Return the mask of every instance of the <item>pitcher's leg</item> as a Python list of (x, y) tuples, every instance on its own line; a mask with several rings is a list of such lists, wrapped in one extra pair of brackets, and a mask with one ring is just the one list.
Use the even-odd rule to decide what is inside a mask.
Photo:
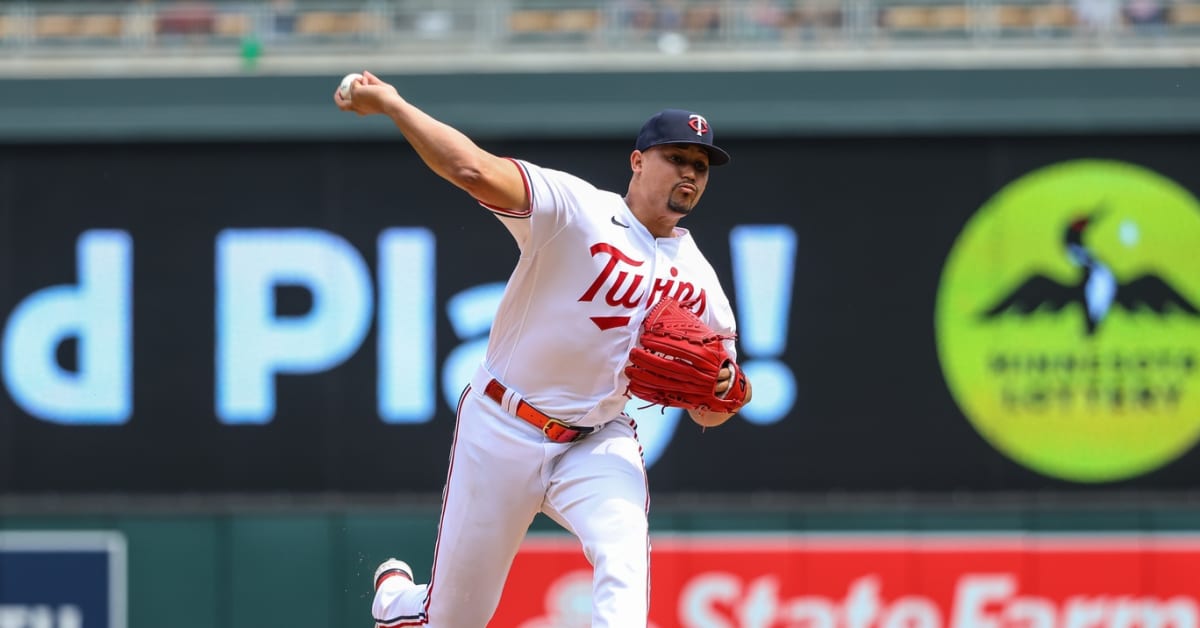
[[(408, 564), (396, 559), (389, 559), (380, 565), (374, 576), (374, 585), (376, 592), (371, 613), (376, 620), (375, 628), (401, 628), (407, 626), (421, 626), (426, 624), (426, 617), (424, 613), (424, 603), (427, 586), (418, 586), (413, 583), (413, 573)], [(421, 609), (415, 613), (404, 609)]]
[(638, 628), (647, 624), (649, 592), (649, 546), (647, 517), (648, 497), (644, 463), (631, 420), (623, 417), (577, 443), (557, 461), (552, 473), (544, 511), (578, 537), (593, 568), (593, 627)]
[(416, 623), (397, 623), (401, 626), (418, 625), (440, 628), (483, 628), (494, 612), (514, 556), (541, 503), (545, 489), (540, 477), (543, 456), (542, 435), (505, 413), (493, 402), (468, 390), (460, 403), (430, 583), (427, 588), (407, 586), (396, 577), (384, 582), (381, 592), (394, 583), (401, 590), (390, 597), (391, 605), (375, 609), (377, 622), (396, 617), (416, 617)]

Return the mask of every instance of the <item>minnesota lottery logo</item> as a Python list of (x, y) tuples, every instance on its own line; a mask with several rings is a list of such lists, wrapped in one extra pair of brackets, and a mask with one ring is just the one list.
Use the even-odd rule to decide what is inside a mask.
[(1165, 465), (1190, 449), (1200, 435), (1200, 206), (1188, 191), (1165, 177), (1141, 167), (1116, 161), (1082, 160), (1055, 164), (1026, 175), (997, 192), (968, 222), (950, 252), (940, 282), (935, 318), (939, 357), (950, 392), (977, 431), (997, 449), (1020, 464), (1048, 476), (1078, 482), (1109, 482), (1135, 477)]

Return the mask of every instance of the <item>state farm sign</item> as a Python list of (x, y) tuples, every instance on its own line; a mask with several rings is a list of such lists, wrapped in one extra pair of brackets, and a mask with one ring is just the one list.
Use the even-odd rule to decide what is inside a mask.
[[(984, 535), (950, 533), (910, 535), (654, 536), (653, 543), (651, 623), (656, 628), (1195, 628), (1200, 622), (1200, 536), (1158, 535)], [(490, 625), (499, 628), (572, 628), (590, 626), (591, 571), (573, 538), (530, 538), (517, 556), (499, 609)]]

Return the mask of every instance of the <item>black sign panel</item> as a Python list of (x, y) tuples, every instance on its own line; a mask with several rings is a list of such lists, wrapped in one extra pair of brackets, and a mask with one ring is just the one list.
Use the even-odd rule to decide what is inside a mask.
[[(453, 404), (481, 354), (495, 302), (518, 254), (509, 233), (474, 201), (427, 170), (405, 143), (164, 144), (3, 147), (0, 151), (0, 278), (3, 353), (0, 369), (0, 492), (97, 492), (438, 491), (443, 484), (454, 419)], [(714, 171), (701, 206), (684, 221), (719, 272), (740, 316), (740, 358), (756, 383), (753, 407), (721, 428), (702, 431), (678, 411), (639, 410), (639, 426), (655, 491), (888, 491), (1191, 488), (1200, 474), (1200, 456), (1191, 451), (1199, 388), (1186, 360), (1199, 332), (1177, 307), (1174, 420), (1179, 435), (1130, 473), (1077, 478), (1037, 462), (1041, 433), (1025, 424), (1013, 435), (971, 413), (970, 394), (949, 386), (937, 318), (947, 259), (981, 207), (1016, 180), (1055, 164), (1086, 159), (1115, 161), (1145, 169), (1193, 194), (1200, 193), (1200, 175), (1194, 167), (1200, 137), (989, 138), (723, 140), (734, 162)], [(629, 142), (580, 140), (549, 143), (492, 143), (487, 149), (568, 171), (618, 193), (627, 186)], [(1200, 292), (1185, 279), (1171, 285), (1186, 302), (1200, 303)], [(1179, 271), (1200, 275), (1195, 256)]]

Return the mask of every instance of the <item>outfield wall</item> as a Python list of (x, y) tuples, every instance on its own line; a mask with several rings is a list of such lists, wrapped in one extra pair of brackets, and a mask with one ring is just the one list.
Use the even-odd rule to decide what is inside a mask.
[[(413, 102), (477, 138), (516, 139), (595, 137), (632, 139), (637, 123), (662, 107), (685, 107), (705, 113), (721, 137), (785, 137), (940, 134), (1179, 133), (1200, 130), (1200, 84), (1194, 64), (1166, 49), (1158, 66), (1153, 54), (1106, 50), (1113, 62), (1104, 64), (1100, 55), (1083, 68), (1059, 58), (1029, 59), (1011, 68), (978, 60), (985, 52), (961, 55), (949, 47), (932, 69), (909, 69), (884, 57), (848, 67), (772, 64), (769, 52), (743, 70), (713, 69), (701, 58), (691, 65), (681, 59), (663, 68), (651, 57), (640, 71), (426, 71), (393, 58), (387, 70), (374, 69)], [(391, 128), (385, 120), (361, 120), (335, 111), (330, 100), (341, 76), (360, 67), (322, 73), (232, 75), (212, 69), (172, 75), (168, 69), (133, 77), (118, 68), (77, 79), (51, 69), (40, 73), (30, 60), (28, 77), (0, 77), (0, 142), (158, 141), (377, 140)], [(313, 68), (327, 68), (333, 58), (312, 60)]]
[[(953, 508), (863, 510), (818, 508), (753, 515), (706, 511), (668, 511), (651, 514), (654, 567), (652, 618), (659, 626), (761, 626), (816, 613), (816, 621), (840, 608), (856, 608), (875, 625), (902, 616), (923, 626), (976, 626), (1009, 615), (1033, 612), (1048, 625), (1066, 625), (1068, 617), (1082, 612), (1100, 626), (1123, 626), (1135, 620), (1188, 623), (1200, 596), (1193, 576), (1200, 561), (1200, 509), (1165, 507), (1144, 515), (1093, 507), (1079, 510), (998, 509), (969, 516)], [(420, 581), (428, 578), (437, 517), (434, 508), (410, 507), (271, 513), (255, 511), (221, 515), (178, 514), (166, 511), (117, 514), (6, 517), (0, 536), (15, 530), (53, 531), (68, 549), (78, 533), (100, 530), (121, 540), (124, 577), (91, 577), (77, 557), (74, 578), (30, 590), (34, 572), (4, 571), (15, 551), (0, 554), (0, 608), (21, 606), (30, 616), (41, 609), (87, 608), (76, 600), (116, 595), (130, 628), (161, 626), (165, 617), (181, 628), (366, 625), (369, 621), (371, 573), (383, 558), (399, 554), (412, 564)], [(540, 517), (516, 562), (494, 625), (515, 627), (541, 616), (563, 617), (588, 599), (577, 585), (586, 566), (575, 542)], [(96, 615), (85, 615), (85, 626), (113, 626)], [(47, 625), (65, 628), (76, 625), (61, 621)]]

